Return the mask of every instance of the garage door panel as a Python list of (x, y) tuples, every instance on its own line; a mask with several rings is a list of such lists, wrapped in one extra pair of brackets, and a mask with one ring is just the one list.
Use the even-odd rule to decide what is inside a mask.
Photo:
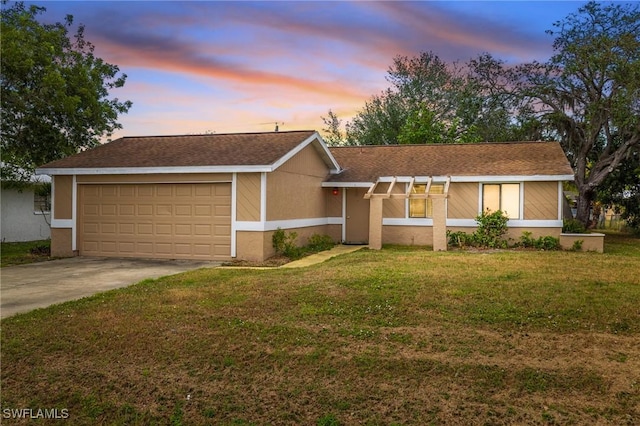
[(137, 197), (141, 197), (152, 198), (154, 195), (154, 190), (152, 185), (138, 185), (140, 186), (136, 186), (136, 191)]
[(154, 252), (153, 247), (153, 243), (149, 243), (139, 242), (136, 245), (136, 253), (139, 253), (149, 255), (153, 255)]
[(135, 224), (133, 223), (119, 223), (118, 226), (118, 233), (122, 235), (135, 235)]
[(175, 243), (175, 251), (177, 254), (184, 255), (188, 255), (192, 253), (192, 246), (193, 245), (184, 243), (184, 244), (177, 243), (176, 245)]
[(190, 205), (176, 205), (175, 208), (175, 212), (176, 216), (184, 216), (191, 217), (192, 215), (192, 206)]
[(79, 241), (80, 255), (139, 257), (218, 259), (230, 259), (231, 243), (231, 185), (227, 183), (209, 184), (128, 184), (79, 185)]
[(155, 212), (156, 216), (170, 216), (172, 213), (172, 206), (169, 204), (158, 204), (160, 205), (156, 205)]
[(117, 243), (114, 241), (101, 241), (99, 245), (99, 250), (106, 255), (111, 254), (117, 254)]
[(172, 226), (171, 224), (167, 224), (157, 223), (159, 224), (155, 224), (155, 234), (158, 235), (162, 236), (171, 235), (172, 233)]
[(84, 214), (88, 216), (98, 216), (99, 214), (100, 208), (98, 205), (92, 204), (88, 204), (84, 206), (83, 211), (84, 209)]
[(146, 223), (142, 224), (138, 223), (137, 226), (137, 234), (140, 235), (153, 235), (153, 225), (149, 223), (149, 224)]
[(101, 235), (102, 234), (116, 234), (117, 232), (117, 224), (115, 223), (100, 223), (100, 227), (99, 227)]
[(175, 235), (178, 236), (188, 236), (192, 235), (192, 226), (189, 224), (176, 224), (175, 227)]
[(102, 197), (106, 197), (110, 196), (114, 197), (118, 196), (118, 187), (116, 186), (106, 186), (102, 187), (100, 192)]
[(176, 188), (176, 194), (175, 192), (176, 197), (192, 197), (193, 195), (193, 186), (191, 185), (177, 185)]
[(135, 253), (135, 243), (133, 242), (120, 242), (118, 246), (118, 248), (119, 252), (124, 254), (127, 253)]
[(121, 216), (134, 216), (135, 214), (135, 205), (133, 204), (122, 204), (118, 206), (118, 214)]
[(207, 224), (197, 224), (195, 225), (194, 226), (194, 235), (197, 236), (211, 236), (211, 225)]
[(135, 195), (135, 187), (130, 185), (122, 185), (118, 187), (120, 197), (134, 197)]

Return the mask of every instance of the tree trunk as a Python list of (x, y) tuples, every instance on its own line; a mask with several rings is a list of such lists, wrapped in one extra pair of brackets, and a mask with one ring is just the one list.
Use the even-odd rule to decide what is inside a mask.
[(587, 227), (589, 226), (589, 217), (591, 204), (593, 197), (593, 193), (590, 191), (586, 191), (580, 188), (577, 201), (577, 208), (576, 219), (582, 223)]

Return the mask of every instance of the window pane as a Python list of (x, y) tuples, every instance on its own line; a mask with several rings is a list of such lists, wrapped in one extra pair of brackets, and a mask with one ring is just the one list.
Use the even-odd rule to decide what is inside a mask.
[(501, 204), (501, 208), (506, 214), (508, 218), (513, 219), (519, 219), (520, 197), (519, 195), (520, 191), (520, 184), (502, 184)]
[(410, 199), (409, 202), (410, 213), (410, 217), (419, 217), (423, 218), (426, 217), (426, 200)]
[[(422, 218), (426, 217), (426, 200), (422, 199), (409, 199), (409, 217), (417, 217)], [(412, 189), (412, 194), (424, 194), (427, 185), (421, 184), (415, 184)]]
[(500, 185), (494, 184), (484, 185), (483, 186), (483, 211), (490, 210), (488, 211), (492, 212), (500, 210)]

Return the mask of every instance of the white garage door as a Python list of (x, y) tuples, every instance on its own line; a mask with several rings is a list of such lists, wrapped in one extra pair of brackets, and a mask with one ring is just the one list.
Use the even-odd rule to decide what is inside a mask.
[(190, 259), (228, 260), (231, 254), (231, 183), (226, 183), (194, 184), (107, 184), (79, 186), (79, 216), (78, 239), (80, 255), (93, 256)]

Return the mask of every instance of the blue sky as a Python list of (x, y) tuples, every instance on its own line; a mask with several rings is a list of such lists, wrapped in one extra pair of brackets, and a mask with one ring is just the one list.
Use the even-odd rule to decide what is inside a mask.
[(387, 88), (386, 73), (395, 55), (415, 56), (422, 51), (432, 51), (444, 60), (465, 62), (485, 51), (512, 64), (534, 60), (546, 60), (552, 53), (552, 37), (544, 33), (557, 21), (574, 12), (585, 3), (581, 1), (493, 2), (480, 1), (364, 2), (308, 2), (110, 1), (42, 2), (26, 2), (47, 7), (47, 12), (39, 18), (44, 22), (62, 21), (67, 13), (86, 26), (86, 38), (96, 46), (96, 54), (128, 75), (125, 87), (111, 91), (113, 97), (133, 101), (133, 108), (119, 119), (124, 128), (113, 136), (271, 131), (279, 121), (281, 130), (323, 129), (322, 117), (330, 108), (345, 120), (351, 118), (371, 96)]

